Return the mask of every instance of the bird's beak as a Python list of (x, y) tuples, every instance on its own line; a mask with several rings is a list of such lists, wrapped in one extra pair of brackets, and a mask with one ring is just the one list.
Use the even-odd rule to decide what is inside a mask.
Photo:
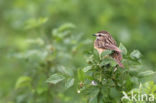
[(92, 36), (96, 36), (96, 34), (92, 34)]

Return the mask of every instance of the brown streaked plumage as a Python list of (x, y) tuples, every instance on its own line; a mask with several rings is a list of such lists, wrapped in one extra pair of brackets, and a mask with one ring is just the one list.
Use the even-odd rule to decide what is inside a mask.
[(123, 68), (124, 67), (122, 63), (121, 62), (122, 58), (121, 51), (117, 46), (116, 42), (112, 37), (107, 31), (101, 31), (93, 35), (96, 36), (96, 40), (94, 42), (94, 47), (99, 53), (100, 55), (103, 51), (108, 50), (112, 50), (113, 52), (110, 56), (117, 62), (119, 66)]

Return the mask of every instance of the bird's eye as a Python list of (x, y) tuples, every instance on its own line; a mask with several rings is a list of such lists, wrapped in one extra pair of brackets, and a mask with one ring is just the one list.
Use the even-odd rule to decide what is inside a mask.
[(100, 33), (99, 36), (102, 36)]

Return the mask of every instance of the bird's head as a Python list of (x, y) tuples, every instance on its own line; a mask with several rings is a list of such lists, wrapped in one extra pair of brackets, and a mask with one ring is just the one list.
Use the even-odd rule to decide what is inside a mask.
[(106, 38), (110, 35), (107, 31), (102, 31), (98, 32), (92, 35), (95, 36), (96, 36), (97, 41), (98, 40), (102, 40)]

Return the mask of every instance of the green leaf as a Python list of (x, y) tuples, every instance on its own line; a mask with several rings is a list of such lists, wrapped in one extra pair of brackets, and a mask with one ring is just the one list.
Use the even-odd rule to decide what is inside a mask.
[(68, 67), (68, 69), (64, 66), (58, 66), (58, 71), (62, 73), (63, 74), (67, 74), (65, 75), (72, 76), (73, 74), (73, 73), (72, 69), (69, 69)]
[(60, 31), (58, 32), (63, 32), (64, 30), (71, 29), (76, 27), (74, 24), (70, 23), (66, 23), (62, 25), (61, 25), (58, 30)]
[(88, 57), (87, 62), (87, 63), (91, 64), (89, 63), (93, 63), (94, 57), (93, 59), (94, 55), (90, 55), (92, 56)]
[(80, 69), (78, 69), (78, 73), (77, 71), (78, 75), (78, 77), (80, 81), (84, 81), (85, 76), (84, 72)]
[(123, 55), (126, 55), (127, 54), (127, 50), (125, 46), (121, 43), (120, 42), (119, 48), (122, 52)]
[(26, 76), (21, 76), (23, 77), (19, 77), (16, 83), (16, 84), (15, 88), (18, 89), (22, 87), (30, 86), (31, 81), (32, 79), (30, 77)]
[(97, 103), (97, 97), (93, 97), (95, 98), (89, 98), (89, 103)]
[(71, 87), (72, 85), (73, 87), (74, 82), (74, 78), (68, 78), (66, 82), (65, 83), (65, 88), (67, 88), (67, 89)]
[(113, 98), (119, 98), (120, 96), (120, 92), (115, 88), (111, 88), (110, 91), (110, 96)]
[(95, 60), (99, 60), (100, 58), (99, 59), (99, 54), (97, 50), (94, 49), (93, 54), (94, 54), (94, 58)]
[(90, 88), (89, 98), (90, 96), (89, 103), (95, 103), (97, 98), (97, 96), (99, 92), (99, 88), (92, 88), (91, 90)]
[(46, 82), (50, 83), (55, 84), (65, 79), (65, 77), (63, 75), (59, 74), (56, 73), (56, 74), (51, 75), (47, 80)]
[(86, 72), (92, 69), (92, 66), (88, 66), (84, 68), (83, 67), (83, 72)]
[(26, 21), (26, 24), (25, 29), (31, 29), (42, 25), (49, 20), (47, 19), (49, 18), (45, 18), (41, 17), (37, 19), (36, 18), (32, 18)]
[(141, 51), (135, 50), (133, 50), (130, 55), (131, 58), (134, 59), (138, 59), (143, 55), (139, 52)]
[(111, 63), (110, 62), (108, 59), (106, 59), (104, 60), (100, 63), (100, 67), (105, 66)]
[(43, 39), (39, 38), (35, 38), (37, 39), (28, 39), (24, 41), (30, 45), (34, 44), (42, 46), (43, 44), (44, 46), (44, 42), (45, 43)]
[(45, 93), (43, 92), (47, 91), (47, 87), (45, 86), (43, 87), (37, 87), (36, 90), (37, 93), (40, 94)]
[(139, 83), (139, 82), (138, 78), (133, 76), (133, 77), (130, 78), (131, 82), (134, 84), (138, 85)]
[(112, 51), (110, 50), (106, 50), (102, 52), (101, 56), (104, 57), (112, 53)]
[(106, 57), (108, 58), (104, 58), (104, 60), (102, 60), (101, 64), (100, 62), (100, 67), (105, 66), (109, 64), (111, 64), (111, 66), (115, 66), (117, 63), (114, 61), (115, 60), (110, 57)]
[(156, 73), (156, 72), (149, 70), (150, 71), (141, 72), (137, 75), (141, 76), (150, 76)]
[(111, 64), (112, 67), (115, 67), (117, 64), (117, 62), (113, 59), (110, 64)]

